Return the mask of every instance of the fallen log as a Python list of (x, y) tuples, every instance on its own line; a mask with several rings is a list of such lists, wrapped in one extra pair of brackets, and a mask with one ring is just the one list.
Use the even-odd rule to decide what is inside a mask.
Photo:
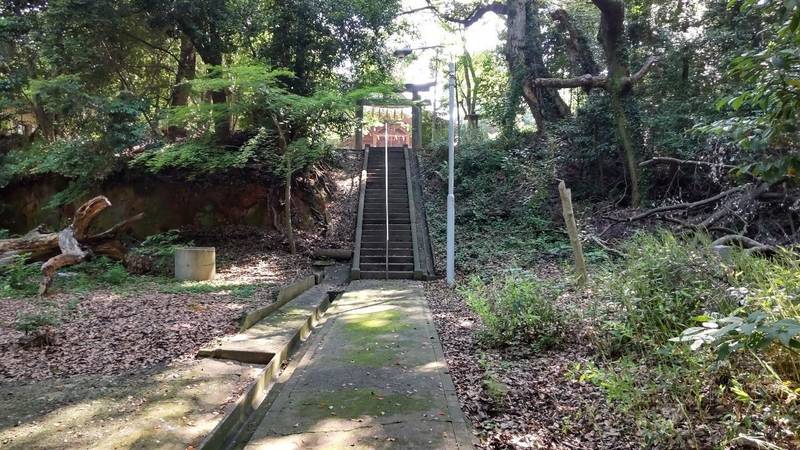
[(45, 295), (57, 271), (64, 267), (79, 263), (93, 254), (104, 255), (116, 260), (124, 260), (126, 252), (125, 247), (117, 240), (117, 236), (136, 221), (142, 218), (144, 214), (139, 214), (117, 224), (105, 231), (94, 235), (89, 234), (90, 227), (94, 219), (112, 204), (105, 196), (98, 196), (84, 203), (76, 212), (70, 225), (57, 233), (44, 233), (41, 226), (18, 238), (0, 240), (0, 267), (16, 260), (20, 255), (24, 256), (27, 262), (36, 261), (45, 261), (41, 268), (43, 276), (39, 289), (39, 295)]
[(317, 249), (313, 251), (313, 256), (318, 259), (331, 259), (343, 261), (350, 260), (352, 257), (352, 253), (353, 253), (351, 249)]

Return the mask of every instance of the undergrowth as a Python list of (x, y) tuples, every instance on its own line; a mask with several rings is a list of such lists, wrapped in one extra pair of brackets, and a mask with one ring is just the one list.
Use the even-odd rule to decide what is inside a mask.
[(466, 286), (461, 287), (460, 291), (469, 306), (481, 317), (484, 328), (481, 337), (484, 343), (493, 346), (530, 346), (535, 350), (547, 350), (559, 344), (564, 331), (565, 319), (564, 314), (555, 307), (554, 302), (558, 295), (558, 290), (550, 283), (528, 276), (517, 275), (486, 282), (477, 277), (471, 278)]
[(570, 376), (599, 386), (609, 400), (635, 419), (642, 438), (648, 445), (673, 448), (702, 447), (713, 441), (721, 448), (758, 441), (797, 445), (800, 385), (798, 294), (800, 287), (800, 260), (797, 254), (785, 251), (769, 259), (735, 250), (730, 260), (719, 257), (704, 236), (677, 236), (667, 233), (637, 235), (624, 247), (627, 257), (595, 274), (596, 309), (589, 313), (600, 326), (597, 343), (600, 354), (595, 363), (575, 367)]
[[(537, 149), (530, 149), (521, 141), (508, 142), (489, 139), (485, 134), (477, 131), (463, 132), (455, 157), (456, 237), (455, 261), (460, 273), (498, 273), (509, 267), (532, 267), (544, 256), (564, 256), (570, 246), (562, 232), (552, 229), (547, 210), (548, 185), (541, 173), (549, 173), (552, 169)], [(427, 187), (426, 209), (429, 221), (431, 239), (435, 249), (445, 249), (447, 164), (447, 142), (441, 142), (422, 155)]]

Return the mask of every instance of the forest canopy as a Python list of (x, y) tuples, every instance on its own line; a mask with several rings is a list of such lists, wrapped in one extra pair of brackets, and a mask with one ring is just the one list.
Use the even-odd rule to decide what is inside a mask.
[[(353, 106), (358, 99), (375, 92), (387, 92), (393, 60), (384, 42), (398, 28), (394, 21), (399, 2), (319, 1), (270, 2), (249, 0), (205, 1), (133, 0), (129, 1), (15, 0), (0, 5), (0, 110), (5, 121), (21, 113), (32, 115), (35, 126), (25, 143), (12, 135), (4, 138), (7, 147), (0, 170), (0, 186), (30, 175), (53, 173), (71, 179), (70, 187), (50, 203), (56, 205), (72, 201), (84, 194), (87, 186), (129, 166), (144, 167), (152, 171), (178, 170), (184, 174), (213, 173), (264, 161), (268, 154), (278, 153), (277, 128), (281, 126), (288, 142), (302, 142), (321, 149), (332, 132), (346, 133), (352, 130)], [(332, 95), (334, 90), (351, 94)]]

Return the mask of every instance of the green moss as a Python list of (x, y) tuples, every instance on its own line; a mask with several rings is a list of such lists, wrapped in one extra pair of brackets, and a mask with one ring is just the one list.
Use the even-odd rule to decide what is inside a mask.
[(432, 405), (431, 398), (414, 395), (386, 394), (377, 389), (363, 388), (359, 389), (345, 389), (314, 395), (314, 402), (303, 402), (297, 414), (316, 420), (332, 417), (354, 419), (365, 416), (376, 417), (416, 412), (422, 412), (431, 409)]
[(409, 364), (406, 360), (407, 355), (398, 353), (409, 339), (397, 333), (397, 332), (410, 326), (403, 318), (398, 310), (391, 309), (378, 312), (350, 316), (346, 318), (343, 331), (347, 336), (346, 350), (343, 357), (345, 360), (361, 366), (372, 367), (383, 367), (395, 364)]

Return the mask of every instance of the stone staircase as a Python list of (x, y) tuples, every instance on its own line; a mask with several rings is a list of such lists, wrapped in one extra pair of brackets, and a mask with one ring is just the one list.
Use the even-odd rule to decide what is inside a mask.
[[(408, 174), (408, 160), (407, 149), (389, 147), (387, 156), (383, 148), (366, 148), (365, 153), (365, 162), (366, 180), (362, 179), (362, 189), (360, 201), (356, 241), (356, 251), (352, 273), (354, 279), (417, 279), (422, 277), (418, 264), (416, 230), (414, 224), (414, 205), (413, 196), (409, 198), (410, 178)], [(388, 178), (388, 205), (386, 195)], [(388, 172), (386, 165), (388, 159)]]

